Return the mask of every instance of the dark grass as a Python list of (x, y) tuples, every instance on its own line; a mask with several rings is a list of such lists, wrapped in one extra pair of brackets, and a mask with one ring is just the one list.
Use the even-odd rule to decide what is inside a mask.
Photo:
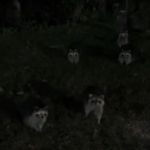
[[(84, 115), (79, 113), (75, 114), (67, 110), (62, 106), (59, 110), (60, 117), (57, 121), (54, 116), (56, 110), (54, 108), (51, 102), (49, 102), (50, 108), (50, 113), (48, 121), (42, 133), (37, 133), (26, 127), (17, 121), (6, 117), (5, 119), (1, 118), (0, 129), (0, 150), (25, 150), (29, 149), (34, 150), (44, 149), (75, 150), (79, 149), (84, 150), (115, 150), (130, 149), (143, 150), (147, 149), (147, 144), (134, 137), (133, 134), (126, 129), (129, 122), (134, 125), (134, 120), (138, 121), (149, 120), (150, 112), (149, 108), (150, 106), (149, 99), (150, 81), (149, 60), (150, 56), (149, 49), (150, 48), (148, 35), (142, 35), (140, 39), (137, 40), (139, 46), (143, 46), (147, 62), (143, 63), (139, 62), (131, 64), (130, 66), (121, 66), (115, 59), (118, 51), (116, 47), (116, 31), (107, 27), (103, 28), (103, 25), (92, 25), (87, 26), (83, 25), (72, 28), (71, 29), (66, 26), (50, 27), (32, 27), (24, 28), (19, 32), (12, 29), (5, 29), (3, 33), (0, 34), (0, 85), (4, 86), (8, 89), (20, 88), (32, 78), (41, 79), (47, 79), (51, 86), (61, 91), (65, 91), (69, 95), (80, 95), (88, 85), (97, 85), (102, 88), (106, 87), (106, 102), (104, 114), (101, 126), (96, 125), (96, 120), (90, 116), (86, 119)], [(68, 62), (66, 57), (67, 51), (71, 47), (78, 48), (81, 53), (81, 60), (78, 65), (73, 65)], [(57, 92), (56, 94), (56, 101), (57, 99)]]

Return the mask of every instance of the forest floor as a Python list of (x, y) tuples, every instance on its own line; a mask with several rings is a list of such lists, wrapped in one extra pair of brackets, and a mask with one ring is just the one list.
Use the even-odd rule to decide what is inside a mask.
[[(145, 62), (136, 62), (128, 66), (120, 65), (117, 61), (117, 56), (118, 50), (115, 42), (117, 37), (114, 31), (109, 31), (96, 27), (95, 28), (88, 26), (82, 27), (78, 27), (69, 30), (65, 27), (57, 26), (59, 27), (49, 27), (25, 28), (19, 32), (12, 29), (5, 29), (0, 35), (0, 85), (4, 86), (8, 89), (12, 89), (17, 86), (20, 87), (26, 83), (31, 77), (35, 77), (38, 79), (47, 79), (51, 86), (60, 90), (64, 90), (68, 92), (68, 95), (80, 95), (88, 85), (97, 85), (101, 87), (107, 87), (106, 98), (104, 113), (102, 120), (101, 125), (97, 125), (95, 119), (90, 116), (85, 119), (83, 114), (78, 113), (78, 114), (71, 113), (60, 107), (61, 115), (59, 120), (54, 120), (53, 114), (55, 114), (55, 110), (51, 110), (48, 121), (45, 125), (42, 133), (37, 133), (23, 125), (19, 121), (15, 121), (10, 118), (1, 118), (0, 129), (0, 150), (57, 150), (131, 150), (149, 150), (150, 148), (150, 91), (150, 50), (149, 52), (150, 44), (149, 40), (150, 35), (143, 34), (135, 43), (144, 50)], [(67, 52), (68, 48), (76, 48), (80, 50), (80, 62), (76, 65), (70, 64), (67, 59)]]

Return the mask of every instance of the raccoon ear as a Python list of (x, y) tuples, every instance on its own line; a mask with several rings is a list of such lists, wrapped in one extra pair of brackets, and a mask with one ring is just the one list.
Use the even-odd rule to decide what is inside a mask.
[(93, 94), (89, 93), (89, 98), (92, 98), (93, 96)]
[(105, 95), (103, 94), (99, 96), (101, 99), (105, 99)]

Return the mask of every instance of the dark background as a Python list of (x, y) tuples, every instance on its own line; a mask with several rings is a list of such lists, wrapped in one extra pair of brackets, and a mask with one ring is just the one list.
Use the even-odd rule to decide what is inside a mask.
[[(66, 96), (72, 96), (82, 101), (81, 95), (86, 96), (83, 92), (89, 85), (96, 86), (106, 90), (104, 113), (102, 120), (101, 125), (97, 125), (96, 120), (92, 115), (87, 118), (81, 113), (75, 113), (61, 106), (56, 111), (51, 100), (48, 101), (49, 111), (49, 118), (45, 125), (42, 133), (37, 133), (31, 129), (23, 125), (20, 121), (0, 112), (0, 150), (49, 150), (47, 149), (59, 150), (150, 150), (150, 104), (149, 100), (150, 96), (150, 28), (150, 4), (149, 0), (129, 0), (127, 6), (125, 1), (106, 0), (103, 4), (101, 0), (43, 0), (39, 1), (35, 0), (20, 0), (21, 8), (20, 13), (12, 1), (0, 0), (0, 86), (5, 87), (7, 93), (14, 90), (20, 90), (29, 81), (33, 79), (41, 80), (46, 79), (51, 87), (59, 91), (63, 91)], [(119, 10), (126, 9), (128, 13), (128, 20), (127, 29), (129, 30), (130, 42), (134, 50), (136, 61), (129, 65), (122, 65), (118, 63), (117, 57), (120, 50), (117, 45), (118, 29), (116, 18)], [(67, 59), (67, 53), (70, 48), (75, 48), (79, 50), (80, 54), (80, 60), (78, 64), (70, 64)], [(61, 97), (59, 94), (51, 91), (49, 94), (54, 96), (48, 98), (53, 98), (57, 102)], [(141, 61), (138, 56), (141, 51), (146, 61)], [(20, 97), (15, 99), (16, 103), (21, 103), (24, 99)], [(55, 119), (56, 113), (60, 119)], [(118, 4), (113, 4), (119, 2), (119, 7), (117, 8)], [(0, 101), (4, 100), (1, 96)]]

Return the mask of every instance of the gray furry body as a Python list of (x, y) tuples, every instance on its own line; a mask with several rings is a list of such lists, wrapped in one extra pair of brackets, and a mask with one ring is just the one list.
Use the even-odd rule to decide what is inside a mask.
[(26, 95), (26, 93), (24, 94), (20, 96), (19, 95), (19, 99), (23, 99), (21, 103), (17, 106), (19, 113), (20, 113), (22, 122), (27, 126), (33, 129), (38, 132), (41, 132), (43, 128), (45, 123), (46, 123), (48, 115), (48, 106), (44, 104), (43, 100), (45, 99), (41, 99), (36, 96), (35, 97), (32, 95)]
[(46, 123), (48, 115), (48, 110), (44, 108), (40, 108), (40, 109), (34, 111), (29, 115), (23, 117), (23, 120), (24, 124), (28, 126), (38, 132), (41, 132), (45, 123)]
[(61, 105), (63, 104), (66, 108), (67, 109), (72, 112), (73, 111), (75, 113), (83, 113), (86, 118), (91, 114), (96, 117), (98, 124), (100, 124), (102, 117), (103, 114), (105, 101), (104, 100), (104, 95), (102, 94), (96, 94), (90, 93), (86, 93), (86, 95), (84, 96), (79, 95), (75, 98), (64, 98), (61, 103)]
[(86, 118), (90, 113), (93, 113), (97, 119), (98, 120), (98, 124), (100, 124), (104, 109), (104, 103), (105, 105), (104, 99), (104, 95), (99, 95), (89, 94), (89, 96), (88, 101), (85, 103), (84, 108)]

